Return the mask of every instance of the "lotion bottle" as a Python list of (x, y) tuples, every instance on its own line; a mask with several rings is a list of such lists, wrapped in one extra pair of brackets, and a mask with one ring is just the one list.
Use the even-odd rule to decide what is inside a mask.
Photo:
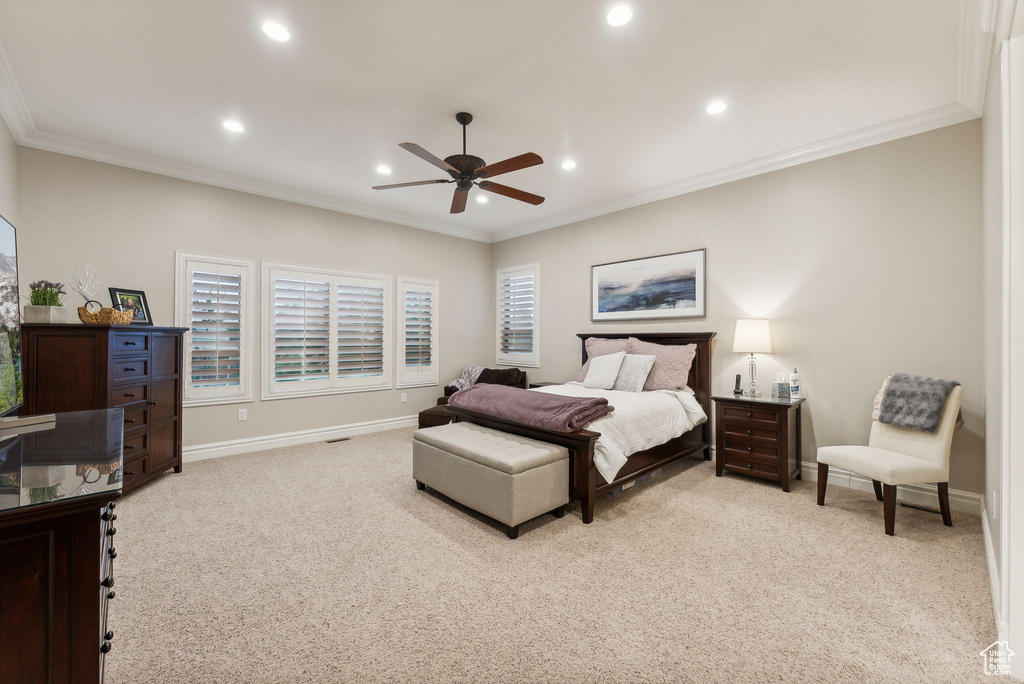
[(795, 367), (789, 378), (790, 392), (790, 398), (799, 398), (800, 385), (799, 376), (796, 368)]

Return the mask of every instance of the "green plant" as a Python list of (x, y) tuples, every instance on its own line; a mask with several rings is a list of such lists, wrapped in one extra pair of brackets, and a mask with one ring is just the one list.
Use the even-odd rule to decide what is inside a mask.
[(30, 304), (38, 306), (61, 306), (66, 292), (62, 283), (55, 283), (45, 280), (41, 280), (30, 284)]

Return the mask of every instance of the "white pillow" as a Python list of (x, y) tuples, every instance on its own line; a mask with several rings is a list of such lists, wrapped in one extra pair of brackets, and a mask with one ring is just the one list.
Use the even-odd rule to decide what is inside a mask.
[(625, 356), (625, 352), (617, 352), (596, 357), (591, 360), (590, 367), (583, 381), (585, 387), (597, 389), (612, 389)]
[(627, 353), (624, 357), (619, 372), (611, 389), (632, 392), (641, 392), (657, 357), (653, 355), (636, 355)]

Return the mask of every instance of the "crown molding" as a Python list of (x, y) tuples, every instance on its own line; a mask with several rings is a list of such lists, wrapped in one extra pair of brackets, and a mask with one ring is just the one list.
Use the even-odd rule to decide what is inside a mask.
[(601, 204), (499, 232), (493, 237), (496, 242), (595, 217), (782, 169), (955, 124), (977, 118), (977, 114), (961, 104), (953, 103), (941, 107), (844, 134), (806, 145), (698, 175), (648, 190), (617, 198)]
[(957, 100), (953, 103), (795, 148), (679, 180), (668, 184), (548, 218), (493, 232), (459, 227), (406, 214), (348, 202), (331, 196), (258, 180), (238, 174), (217, 171), (43, 132), (37, 129), (16, 80), (6, 53), (0, 43), (0, 112), (18, 145), (92, 160), (219, 187), (487, 243), (505, 240), (769, 172), (970, 120), (981, 116), (995, 32), (1014, 0), (961, 0)]

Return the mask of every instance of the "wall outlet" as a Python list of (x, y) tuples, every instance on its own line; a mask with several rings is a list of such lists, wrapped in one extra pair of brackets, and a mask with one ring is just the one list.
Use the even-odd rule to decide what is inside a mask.
[(247, 409), (238, 409), (238, 421), (246, 421), (247, 419)]
[(401, 403), (406, 403), (407, 401), (407, 393), (401, 393), (400, 398)]

